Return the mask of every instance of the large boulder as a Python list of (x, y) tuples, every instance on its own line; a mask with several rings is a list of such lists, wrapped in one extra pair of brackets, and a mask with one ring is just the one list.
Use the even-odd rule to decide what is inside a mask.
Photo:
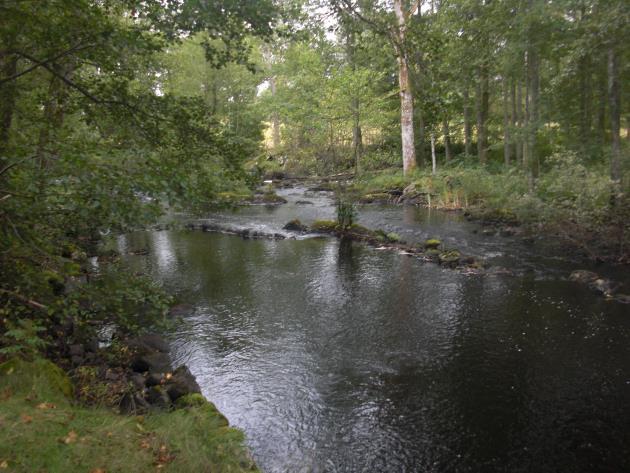
[(182, 365), (173, 372), (165, 387), (172, 401), (174, 402), (181, 397), (190, 394), (197, 393), (201, 393), (201, 390), (197, 382), (195, 377), (186, 366)]
[(146, 354), (155, 352), (166, 353), (170, 352), (170, 347), (164, 338), (156, 334), (144, 334), (132, 339), (127, 342), (128, 347), (138, 354)]
[(138, 355), (131, 360), (131, 368), (136, 372), (165, 373), (173, 371), (170, 358), (168, 354), (156, 351), (151, 353), (143, 354)]
[(147, 400), (150, 405), (154, 407), (165, 409), (170, 408), (171, 404), (171, 399), (166, 391), (163, 386), (156, 385), (148, 389), (147, 394)]

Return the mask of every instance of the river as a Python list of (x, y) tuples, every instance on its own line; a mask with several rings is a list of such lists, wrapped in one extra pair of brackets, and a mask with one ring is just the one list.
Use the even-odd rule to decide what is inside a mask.
[[(569, 255), (544, 250), (544, 240), (526, 243), (516, 237), (486, 236), (458, 213), (432, 212), (414, 207), (366, 206), (359, 213), (359, 222), (371, 228), (385, 228), (412, 242), (438, 236), (445, 244), (512, 270), (514, 274), (465, 274), (393, 252), (330, 238), (313, 238), (308, 235), (286, 240), (246, 239), (231, 235), (185, 230), (137, 232), (118, 238), (120, 252), (146, 247), (148, 255), (128, 256), (131, 267), (150, 275), (192, 306), (169, 336), (176, 361), (188, 364), (205, 393), (234, 425), (244, 430), (255, 460), (264, 472), (630, 472), (630, 306), (607, 300), (567, 280), (570, 271), (582, 266)], [(296, 216), (306, 223), (335, 216), (331, 195), (295, 187), (279, 192), (290, 201), (278, 207), (253, 206), (207, 217), (214, 224), (282, 233), (282, 225)], [(609, 269), (617, 278), (627, 279), (628, 271)]]

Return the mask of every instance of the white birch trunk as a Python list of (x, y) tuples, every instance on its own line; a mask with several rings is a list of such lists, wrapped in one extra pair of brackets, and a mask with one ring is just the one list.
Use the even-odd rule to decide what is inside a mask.
[(405, 175), (412, 171), (416, 166), (415, 146), (413, 120), (413, 98), (410, 85), (408, 57), (403, 48), (406, 30), (406, 13), (404, 9), (402, 0), (394, 0), (394, 8), (398, 24), (397, 38), (394, 38), (399, 72), (399, 83), (401, 107), (401, 127), (403, 170)]
[(432, 131), (431, 136), (431, 146), (432, 166), (432, 174), (436, 174), (437, 166), (436, 160), (435, 145), (435, 135)]

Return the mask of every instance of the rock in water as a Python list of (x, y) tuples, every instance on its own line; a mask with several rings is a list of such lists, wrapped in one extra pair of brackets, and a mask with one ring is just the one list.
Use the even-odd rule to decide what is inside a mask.
[(140, 354), (146, 354), (154, 352), (168, 353), (171, 350), (168, 344), (161, 335), (153, 334), (145, 334), (132, 339), (126, 344), (137, 353)]
[(568, 280), (580, 283), (585, 284), (591, 283), (599, 278), (598, 274), (591, 271), (585, 270), (576, 270), (571, 273)]
[(606, 296), (610, 296), (614, 293), (616, 284), (612, 281), (607, 279), (598, 278), (588, 284), (589, 288)]

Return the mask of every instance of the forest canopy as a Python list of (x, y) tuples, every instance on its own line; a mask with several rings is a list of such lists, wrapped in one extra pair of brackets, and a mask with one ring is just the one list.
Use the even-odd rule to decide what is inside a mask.
[(568, 0), (541, 3), (532, 0), (383, 2), (342, 0), (319, 1), (89, 0), (52, 0), (44, 2), (0, 0), (0, 139), (1, 291), (7, 330), (40, 306), (56, 316), (66, 311), (92, 317), (109, 309), (69, 307), (62, 288), (85, 271), (76, 255), (92, 253), (101, 236), (151, 224), (168, 208), (198, 213), (251, 193), (264, 175), (322, 175), (349, 171), (362, 190), (401, 190), (415, 181), (444, 206), (479, 205), (509, 214), (522, 221), (562, 222), (561, 231), (579, 240), (606, 240), (618, 259), (627, 253), (630, 99), (628, 90), (630, 45), (629, 10), (624, 1)]

